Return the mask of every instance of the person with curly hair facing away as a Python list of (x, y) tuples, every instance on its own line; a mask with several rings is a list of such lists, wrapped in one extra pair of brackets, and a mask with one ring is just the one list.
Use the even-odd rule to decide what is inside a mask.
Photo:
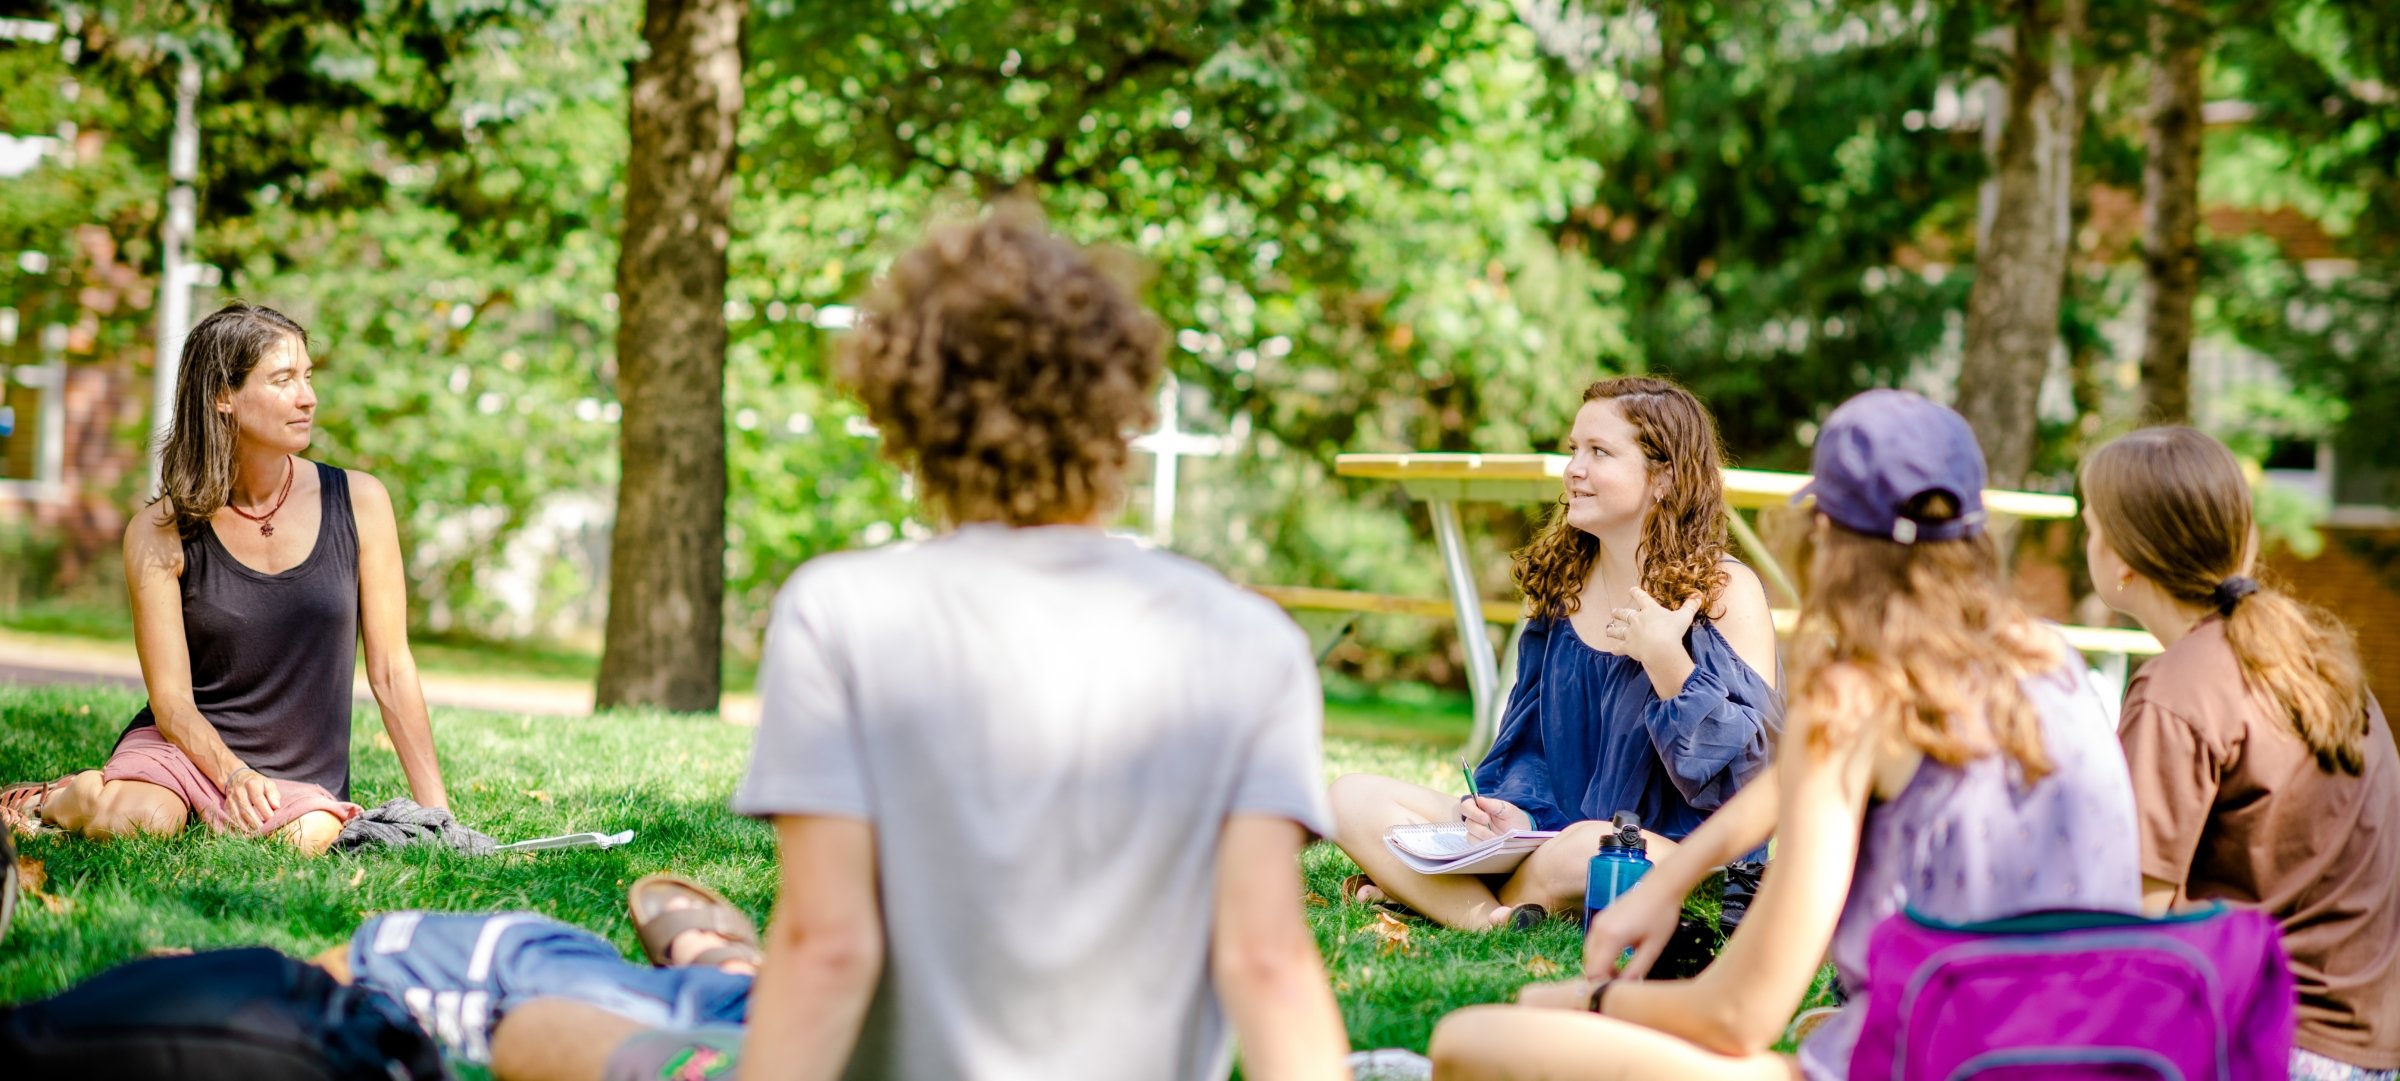
[(178, 833), (195, 817), (217, 831), (282, 838), (313, 854), (325, 851), (360, 808), (350, 801), (352, 683), (360, 648), (386, 730), (417, 803), (446, 810), (447, 798), (407, 634), (402, 556), (391, 496), (373, 475), (307, 461), (318, 403), (306, 333), (293, 319), (269, 308), (234, 301), (200, 321), (186, 336), (162, 459), (162, 491), (125, 528), (123, 556), (147, 704), (126, 727), (103, 768), (0, 789), (0, 816), (20, 830), (57, 829), (93, 838)]
[[(1794, 642), (1788, 727), (1772, 768), (1592, 922), (1585, 941), (1583, 976), (1522, 989), (1517, 1005), (1469, 1007), (1442, 1019), (1430, 1045), (1435, 1078), (1684, 1079), (1691, 1081), (1836, 1081), (1847, 1076), (1870, 992), (1864, 979), (1871, 932), (1901, 908), (1953, 925), (2063, 908), (2132, 913), (2140, 908), (2132, 788), (2105, 709), (2073, 647), (2012, 599), (1981, 507), (1986, 467), (1972, 431), (1957, 413), (1912, 393), (1878, 389), (1853, 398), (1829, 416), (1813, 449), (1814, 554)], [(1779, 839), (1775, 862), (1746, 918), (1713, 964), (1692, 980), (1640, 980), (1659, 943), (1672, 933), (1685, 892), (1712, 856), (1755, 846), (1773, 832)], [(1773, 1051), (1829, 953), (1849, 1001), (1802, 1040), (1796, 1059)]]
[[(1780, 712), (1774, 632), (1765, 591), (1754, 571), (1725, 556), (1722, 456), (1713, 419), (1688, 391), (1664, 379), (1625, 376), (1591, 384), (1573, 421), (1561, 501), (1549, 524), (1515, 559), (1530, 618), (1519, 646), (1518, 674), (1495, 741), (1473, 777), (1481, 798), (1450, 794), (1375, 774), (1348, 774), (1332, 784), (1337, 842), (1363, 870), (1345, 889), (1359, 901), (1387, 896), (1451, 928), (1533, 927), (1550, 913), (1580, 913), (1587, 863), (1612, 815), (1629, 810), (1639, 816), (1655, 860), (1723, 804), (1767, 763)], [(1475, 837), (1522, 829), (1561, 830), (1507, 876), (1425, 875), (1409, 871), (1383, 842), (1396, 824), (1464, 821)]]
[(2127, 690), (2120, 733), (2137, 797), (2146, 906), (2155, 914), (2179, 903), (2219, 900), (2262, 909), (2278, 919), (2299, 993), (2299, 1019), (2291, 1075), (2297, 1081), (2387, 1081), (2400, 1076), (2400, 755), (2380, 705), (2366, 687), (2353, 637), (2342, 624), (2250, 576), (2255, 546), (2250, 490), (2235, 456), (2213, 438), (2188, 427), (2137, 430), (2098, 449), (2082, 467), (2087, 560), (2098, 596), (2154, 633), (2167, 649), (2139, 669)]
[[(1199, 564), (1101, 532), (1120, 498), (1131, 435), (1150, 423), (1166, 330), (1102, 260), (1051, 234), (1029, 207), (1005, 204), (975, 222), (938, 228), (893, 265), (836, 351), (838, 367), (942, 531), (928, 540), (818, 557), (795, 571), (773, 601), (759, 679), (761, 722), (734, 810), (773, 820), (783, 870), (739, 1056), (744, 1076), (981, 1079), (1048, 1077), (1223, 1079), (1232, 1067), (1227, 1019), (1253, 1079), (1343, 1077), (1346, 1036), (1304, 913), (1298, 851), (1328, 821), (1321, 785), (1322, 696), (1304, 634), (1274, 606)], [(556, 1040), (522, 1028), (493, 1053), (500, 1077), (591, 1076), (613, 1037), (575, 1022), (576, 1004), (551, 1003), (533, 1014), (555, 1022)], [(657, 1062), (646, 1036), (614, 1045)]]

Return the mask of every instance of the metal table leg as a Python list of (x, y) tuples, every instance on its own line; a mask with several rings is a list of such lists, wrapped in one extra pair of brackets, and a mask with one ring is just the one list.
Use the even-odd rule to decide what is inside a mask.
[(1451, 592), (1462, 651), (1469, 678), (1474, 717), (1470, 746), (1478, 750), (1490, 743), (1497, 714), (1504, 704), (1495, 700), (1498, 690), (1497, 659), (1483, 620), (1482, 604), (1466, 549), (1454, 499), (1432, 499), (1427, 501)]
[(1742, 516), (1739, 510), (1728, 506), (1725, 511), (1730, 531), (1750, 560), (1754, 570), (1760, 573), (1767, 583), (1782, 594), (1787, 605), (1798, 606), (1802, 599), (1789, 574), (1780, 564), (1755, 530)]
[(2122, 653), (2101, 653), (2096, 655), (2098, 664), (2092, 668), (2091, 677), (2112, 722), (2121, 725), (2121, 704), (2129, 678), (2129, 656)]

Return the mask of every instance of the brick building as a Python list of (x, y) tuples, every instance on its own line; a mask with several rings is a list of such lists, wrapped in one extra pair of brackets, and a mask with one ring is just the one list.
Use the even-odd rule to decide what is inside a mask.
[(2356, 633), (2369, 684), (2386, 706), (2387, 716), (2400, 707), (2400, 514), (2386, 514), (2380, 522), (2363, 515), (2338, 516), (2324, 530), (2327, 544), (2316, 559), (2302, 560), (2285, 553), (2269, 559), (2268, 571), (2296, 596), (2331, 611)]

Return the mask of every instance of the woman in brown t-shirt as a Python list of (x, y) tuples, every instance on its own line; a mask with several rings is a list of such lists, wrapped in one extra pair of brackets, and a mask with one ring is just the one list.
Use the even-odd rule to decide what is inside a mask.
[(2087, 557), (2097, 593), (2112, 607), (2137, 619), (2168, 648), (2139, 671), (2128, 690), (2120, 729), (2140, 814), (2145, 901), (2154, 913), (2184, 901), (2220, 900), (2262, 908), (2279, 920), (2298, 986), (2300, 1019), (2291, 1075), (2297, 1080), (2400, 1077), (2400, 757), (2379, 706), (2367, 691), (2351, 633), (2335, 620), (2247, 577), (2254, 539), (2249, 489), (2237, 462), (2221, 443), (2190, 428), (2151, 428), (2130, 434), (2096, 451), (2083, 467)]

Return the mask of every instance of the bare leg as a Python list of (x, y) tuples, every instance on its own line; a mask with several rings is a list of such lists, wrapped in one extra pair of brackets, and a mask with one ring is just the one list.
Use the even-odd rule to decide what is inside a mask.
[[(1596, 821), (1577, 822), (1530, 854), (1499, 890), (1499, 899), (1506, 905), (1539, 904), (1555, 914), (1580, 910), (1584, 904), (1589, 862), (1597, 850), (1601, 837), (1610, 831), (1608, 823)], [(1676, 849), (1675, 841), (1644, 831), (1644, 840), (1650, 860), (1662, 861)]]
[(1353, 773), (1337, 779), (1331, 787), (1336, 842), (1386, 894), (1447, 927), (1475, 930), (1488, 929), (1506, 920), (1507, 907), (1480, 878), (1470, 875), (1422, 875), (1407, 869), (1383, 842), (1386, 831), (1393, 825), (1459, 821), (1456, 796), (1374, 774)]
[(137, 834), (170, 835), (183, 831), (191, 810), (172, 789), (138, 780), (104, 781), (99, 770), (78, 773), (66, 786), (50, 796), (42, 808), (42, 820), (63, 830), (94, 838), (123, 837)]
[(600, 1077), (611, 1055), (627, 1039), (646, 1030), (641, 1024), (595, 1006), (568, 999), (538, 999), (508, 1011), (494, 1028), (491, 1040), (492, 1075), (501, 1081), (594, 1081)]
[(1791, 1081), (1802, 1076), (1793, 1060), (1771, 1052), (1734, 1058), (1709, 1052), (1676, 1037), (1630, 1023), (1577, 1011), (1486, 1005), (1466, 1008), (1446, 1016), (1436, 1029), (1430, 1049), (1435, 1078), (1445, 1081), (1630, 1081), (1653, 1078), (1675, 1078), (1681, 1081)]
[(275, 836), (291, 844), (305, 855), (314, 856), (321, 855), (328, 850), (339, 836), (344, 824), (340, 818), (328, 811), (314, 811), (303, 815), (277, 830)]
[(339, 983), (347, 985), (352, 982), (352, 971), (348, 958), (349, 944), (346, 942), (327, 949), (311, 958), (309, 962), (323, 969)]

